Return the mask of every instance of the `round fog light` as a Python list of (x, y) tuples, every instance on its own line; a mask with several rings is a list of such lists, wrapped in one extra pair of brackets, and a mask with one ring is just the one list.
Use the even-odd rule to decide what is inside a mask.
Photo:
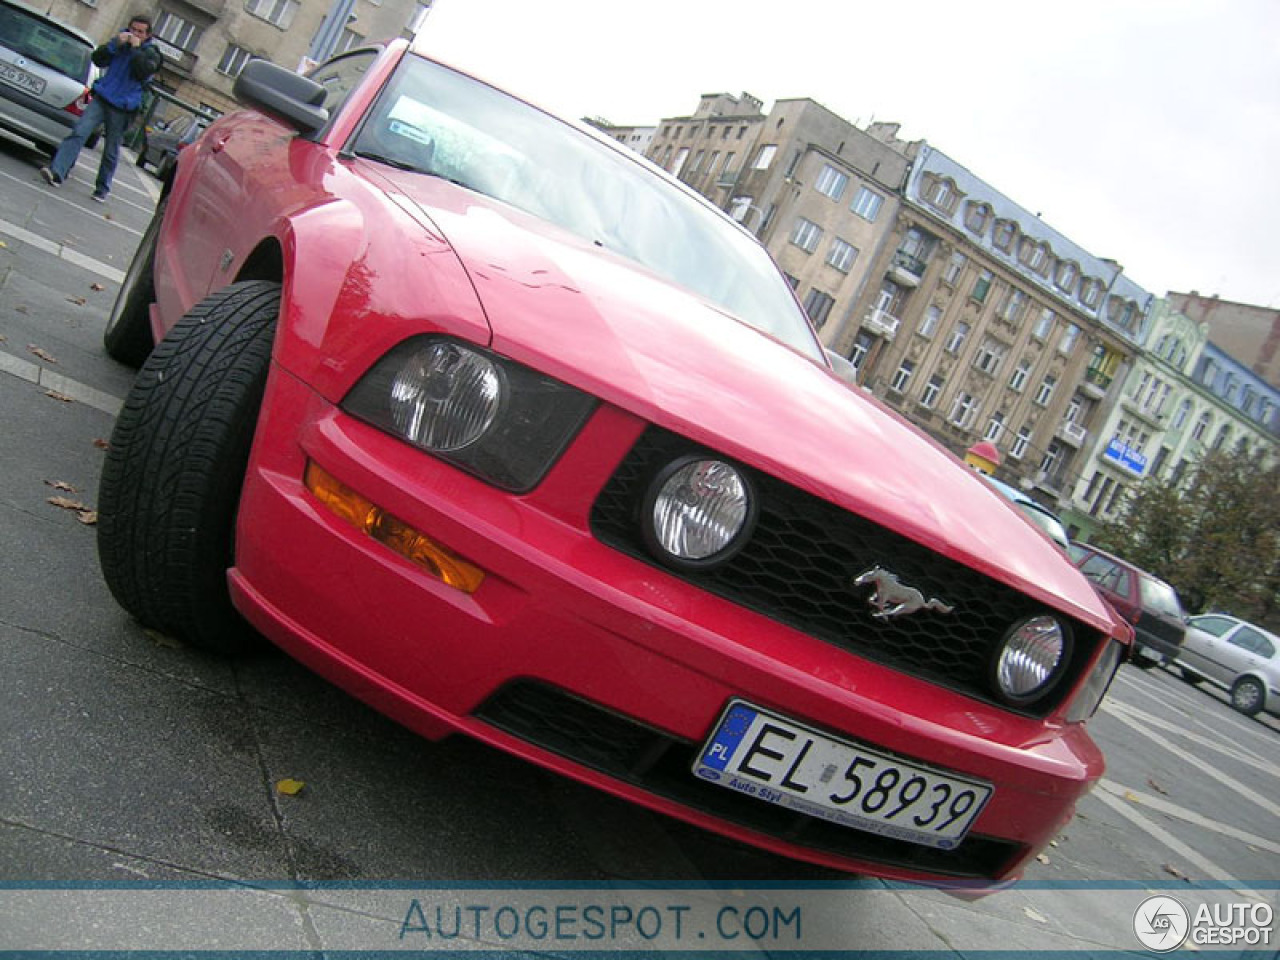
[(999, 650), (994, 667), (994, 679), (998, 693), (1008, 702), (1021, 704), (1037, 699), (1049, 691), (1063, 674), (1070, 653), (1070, 637), (1066, 629), (1055, 618), (1048, 616), (1036, 616), (1021, 623), (1010, 632)]
[(645, 540), (660, 559), (684, 566), (698, 566), (725, 560), (744, 543), (755, 512), (754, 502), (747, 480), (737, 468), (721, 460), (688, 456), (676, 461), (661, 472), (652, 484), (645, 503), (644, 520)]

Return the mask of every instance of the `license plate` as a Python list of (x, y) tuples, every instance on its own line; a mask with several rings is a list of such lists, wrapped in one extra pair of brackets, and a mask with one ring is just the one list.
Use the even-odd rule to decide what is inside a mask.
[(862, 745), (840, 740), (742, 701), (732, 701), (692, 767), (694, 775), (721, 786), (816, 817), (893, 838), (944, 849), (957, 847), (994, 790), (988, 783), (948, 773), (944, 773)]
[(28, 73), (8, 63), (0, 62), (0, 78), (29, 92), (37, 95), (42, 93), (47, 85), (45, 79)]

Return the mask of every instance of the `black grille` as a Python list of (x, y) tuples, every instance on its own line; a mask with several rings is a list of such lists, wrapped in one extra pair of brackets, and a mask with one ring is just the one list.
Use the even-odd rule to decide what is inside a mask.
[[(742, 466), (755, 487), (760, 505), (757, 526), (745, 548), (724, 563), (703, 571), (667, 571), (713, 593), (859, 655), (988, 702), (996, 703), (987, 678), (990, 656), (1009, 628), (1018, 620), (1047, 611), (1033, 599), (921, 545), (759, 471)], [(645, 490), (657, 472), (675, 457), (699, 450), (690, 440), (650, 427), (623, 461), (594, 504), (591, 519), (593, 532), (603, 543), (654, 564), (641, 539), (639, 513)], [(877, 565), (889, 567), (901, 581), (955, 608), (949, 615), (928, 611), (892, 620), (876, 620), (867, 601), (872, 587), (853, 587), (853, 577)], [(1047, 697), (1021, 711), (1037, 716), (1050, 712), (1075, 683), (1098, 642), (1096, 634), (1077, 622), (1070, 624), (1076, 640), (1066, 674)]]
[(1001, 876), (1021, 849), (1018, 844), (970, 833), (958, 847), (945, 851), (865, 832), (804, 815), (700, 780), (690, 773), (698, 745), (673, 737), (554, 688), (529, 680), (511, 683), (481, 705), (476, 717), (510, 734), (610, 776), (721, 819), (800, 846), (843, 857), (922, 871), (946, 878), (992, 880)]

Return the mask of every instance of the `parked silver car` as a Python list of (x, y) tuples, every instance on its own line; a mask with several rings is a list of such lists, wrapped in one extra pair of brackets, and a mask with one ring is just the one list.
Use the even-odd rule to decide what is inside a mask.
[(1233, 616), (1214, 613), (1189, 618), (1184, 642), (1175, 660), (1183, 676), (1192, 683), (1207, 681), (1228, 691), (1234, 708), (1251, 716), (1263, 710), (1280, 714), (1280, 637)]
[(0, 126), (36, 143), (51, 152), (69, 132), (88, 100), (92, 75), (91, 57), (95, 44), (88, 36), (14, 0), (0, 0)]

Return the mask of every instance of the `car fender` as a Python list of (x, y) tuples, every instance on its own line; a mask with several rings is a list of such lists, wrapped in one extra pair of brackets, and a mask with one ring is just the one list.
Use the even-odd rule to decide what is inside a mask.
[(283, 323), (275, 345), (275, 360), (332, 402), (339, 402), (352, 385), (390, 348), (410, 336), (430, 332), (444, 332), (485, 345), (491, 340), (490, 329), (471, 282), (449, 244), (390, 204), (363, 208), (348, 200), (322, 204), (284, 218), (277, 231), (284, 259)]

